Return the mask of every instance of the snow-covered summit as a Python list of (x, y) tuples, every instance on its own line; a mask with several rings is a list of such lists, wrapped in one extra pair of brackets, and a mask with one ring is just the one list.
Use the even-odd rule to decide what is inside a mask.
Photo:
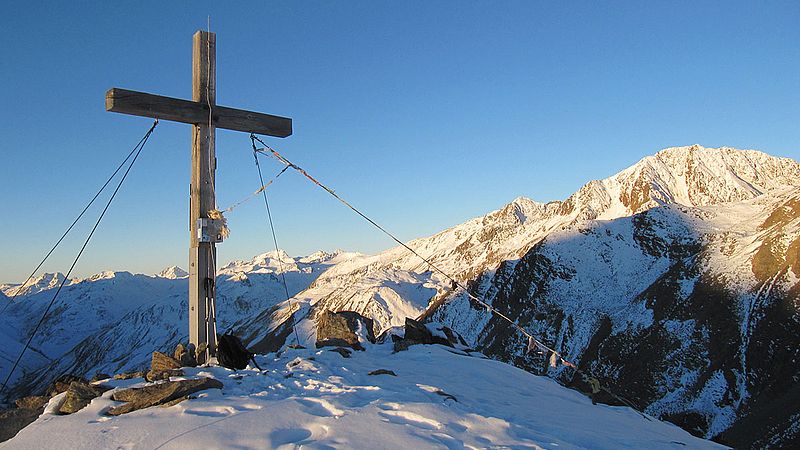
[(156, 276), (161, 278), (172, 279), (179, 279), (188, 277), (189, 273), (177, 266), (171, 266), (166, 268), (157, 274)]
[(613, 219), (632, 215), (657, 206), (668, 204), (678, 204), (686, 206), (707, 206), (751, 199), (772, 190), (800, 184), (800, 164), (791, 159), (775, 157), (756, 150), (740, 150), (728, 147), (706, 148), (699, 145), (668, 148), (644, 158), (632, 166), (608, 178), (589, 182), (564, 202), (561, 213), (573, 214), (582, 219)]
[(5, 295), (10, 297), (37, 294), (36, 293), (56, 287), (64, 281), (64, 274), (60, 272), (54, 273), (45, 273), (39, 276), (32, 278), (24, 284), (20, 285), (7, 285), (3, 286), (2, 290)]
[[(42, 416), (1, 447), (18, 449), (59, 448), (194, 448), (200, 443), (207, 448), (339, 448), (362, 449), (389, 448), (592, 448), (715, 449), (723, 446), (694, 437), (672, 424), (646, 419), (629, 408), (594, 405), (584, 395), (497, 361), (461, 355), (441, 346), (415, 346), (404, 352), (392, 353), (391, 344), (372, 346), (347, 358), (326, 349), (287, 349), (283, 354), (257, 357), (263, 372), (249, 368), (236, 372), (219, 367), (185, 368), (187, 377), (199, 376), (212, 377), (222, 382), (224, 387), (201, 392), (172, 407), (154, 407), (114, 417), (103, 414), (108, 408), (118, 404), (110, 399), (113, 391), (106, 392), (81, 411), (64, 417), (52, 413), (64, 395), (55, 396)], [(141, 380), (112, 380), (110, 386), (130, 387)], [(390, 370), (392, 374), (369, 374), (377, 369)]]

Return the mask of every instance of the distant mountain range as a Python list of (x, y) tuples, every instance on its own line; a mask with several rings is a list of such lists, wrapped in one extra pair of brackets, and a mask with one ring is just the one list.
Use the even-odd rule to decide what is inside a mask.
[[(589, 182), (564, 201), (540, 203), (521, 197), (498, 210), (407, 245), (461, 281), (479, 296), (649, 414), (671, 421), (696, 434), (738, 446), (786, 446), (800, 441), (800, 300), (797, 295), (800, 266), (800, 163), (750, 150), (693, 146), (665, 149), (604, 180)], [(321, 311), (355, 311), (374, 320), (376, 335), (412, 316), (447, 323), (483, 353), (583, 390), (587, 387), (566, 367), (550, 367), (547, 353), (528, 352), (526, 340), (401, 246), (376, 255), (317, 253), (301, 259), (274, 252), (222, 266), (218, 276), (219, 330), (232, 329), (258, 351), (274, 351), (295, 339), (290, 326), (295, 322), (301, 344), (314, 345), (314, 320)], [(167, 350), (186, 338), (186, 274), (180, 268), (170, 268), (155, 277), (118, 272), (72, 281), (63, 291), (15, 377), (12, 396), (40, 389), (60, 373), (89, 374), (139, 369), (147, 365), (152, 350)], [(0, 319), (4, 345), (0, 349), (0, 370), (5, 373), (52, 296), (49, 290), (64, 278), (50, 274), (24, 286), (0, 286), (6, 296), (22, 290)], [(286, 301), (279, 276), (282, 266), (293, 299)]]

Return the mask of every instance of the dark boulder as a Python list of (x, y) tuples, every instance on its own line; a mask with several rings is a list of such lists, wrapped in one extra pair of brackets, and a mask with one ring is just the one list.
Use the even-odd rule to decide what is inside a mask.
[(10, 409), (11, 410), (0, 411), (0, 443), (12, 438), (23, 428), (35, 421), (44, 410), (43, 404), (39, 409), (18, 408)]
[(328, 351), (339, 353), (342, 357), (347, 358), (349, 358), (352, 352), (352, 351), (346, 348), (342, 347), (337, 347), (332, 349)]
[(37, 410), (42, 408), (49, 402), (50, 398), (46, 396), (29, 396), (27, 397), (20, 398), (15, 401), (17, 408), (24, 409), (28, 409)]
[(89, 381), (94, 382), (99, 381), (111, 378), (111, 375), (110, 375), (103, 373), (96, 373), (95, 376)]
[(47, 389), (46, 392), (48, 397), (52, 397), (68, 390), (72, 382), (79, 382), (85, 384), (89, 382), (81, 377), (68, 374), (59, 376)]
[(373, 329), (374, 324), (372, 319), (367, 318), (355, 312), (349, 311), (336, 312), (324, 311), (318, 315), (316, 320), (317, 326), (317, 336), (316, 347), (319, 348), (327, 346), (348, 347), (358, 350), (364, 350), (364, 348), (360, 343), (359, 336), (372, 343), (376, 342)]
[(392, 333), (391, 337), (394, 343), (394, 348), (395, 352), (405, 350), (413, 345), (422, 344), (426, 345), (439, 344), (450, 347), (465, 346), (466, 342), (463, 338), (454, 331), (444, 325), (437, 323), (423, 323), (406, 317), (403, 338)]

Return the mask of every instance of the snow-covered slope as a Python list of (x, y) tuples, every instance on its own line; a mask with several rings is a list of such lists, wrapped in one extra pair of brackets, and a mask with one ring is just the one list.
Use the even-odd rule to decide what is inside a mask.
[[(585, 396), (562, 387), (548, 378), (538, 377), (497, 361), (458, 355), (441, 346), (418, 346), (392, 355), (391, 345), (371, 346), (347, 359), (329, 350), (288, 350), (279, 356), (258, 357), (264, 373), (248, 369), (234, 373), (222, 368), (187, 369), (187, 375), (213, 376), (224, 383), (223, 389), (206, 391), (192, 399), (168, 408), (151, 408), (112, 418), (102, 413), (114, 404), (109, 392), (94, 400), (86, 409), (65, 417), (46, 413), (1, 447), (19, 449), (62, 448), (100, 449), (105, 448), (190, 448), (202, 443), (203, 448), (344, 448), (353, 449), (406, 448), (598, 448), (710, 449), (723, 447), (694, 437), (674, 425), (646, 419), (628, 408), (593, 405)], [(367, 375), (376, 369), (389, 369), (397, 375)], [(113, 381), (113, 385), (130, 385), (132, 381)]]

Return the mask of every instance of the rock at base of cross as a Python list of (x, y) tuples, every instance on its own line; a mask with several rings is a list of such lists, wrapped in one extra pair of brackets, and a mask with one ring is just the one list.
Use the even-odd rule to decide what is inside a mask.
[(361, 344), (361, 338), (372, 343), (376, 342), (373, 329), (374, 325), (373, 320), (351, 311), (343, 311), (339, 312), (323, 311), (317, 316), (316, 321), (317, 340), (315, 345), (318, 348), (329, 346), (342, 347), (349, 347), (363, 352), (364, 348)]
[(58, 411), (62, 414), (72, 414), (86, 407), (92, 400), (100, 395), (109, 388), (97, 385), (93, 386), (79, 382), (72, 382), (66, 392), (63, 402)]
[(123, 405), (108, 410), (109, 415), (116, 416), (152, 406), (168, 404), (172, 405), (188, 398), (189, 394), (208, 389), (222, 389), (223, 385), (220, 381), (212, 378), (203, 377), (196, 379), (168, 381), (139, 388), (130, 388), (117, 391), (112, 394), (112, 400), (128, 402)]

